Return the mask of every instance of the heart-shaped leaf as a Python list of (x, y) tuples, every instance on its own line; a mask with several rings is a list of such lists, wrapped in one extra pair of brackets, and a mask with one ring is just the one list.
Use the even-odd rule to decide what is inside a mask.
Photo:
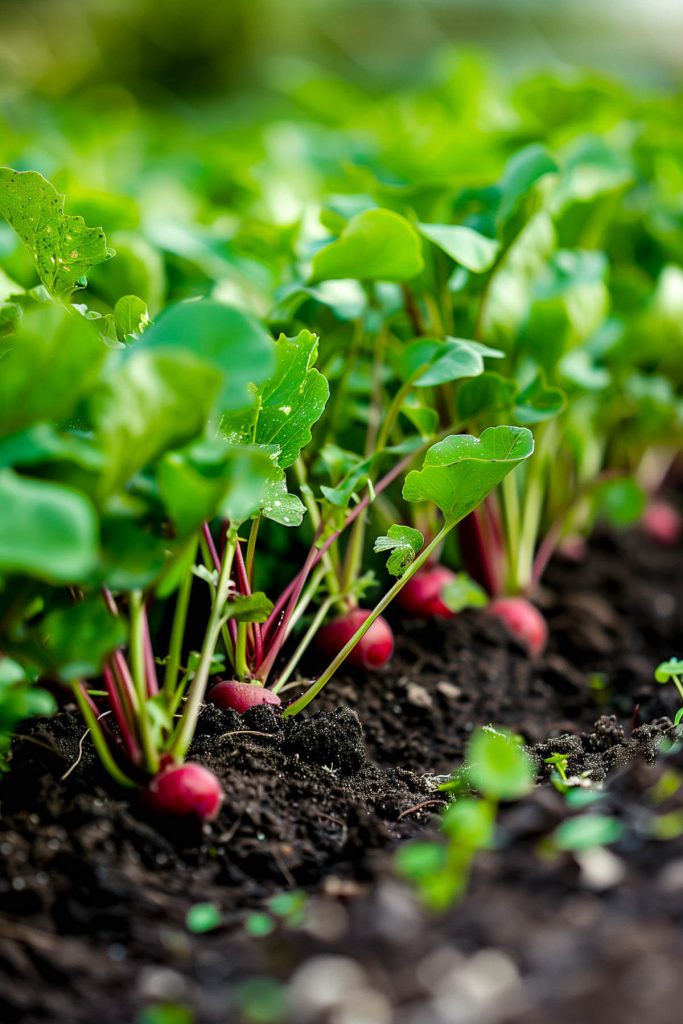
[(424, 267), (420, 237), (411, 223), (399, 214), (385, 209), (371, 209), (358, 213), (349, 220), (338, 239), (320, 249), (313, 258), (312, 281), (340, 278), (351, 278), (359, 280), (404, 281), (416, 276)]
[(486, 429), (479, 438), (469, 435), (451, 435), (431, 447), (426, 454), (422, 471), (411, 471), (406, 478), (403, 489), (403, 497), (409, 501), (431, 501), (443, 512), (446, 527), (451, 527), (476, 508), (491, 490), (517, 465), (532, 454), (534, 446), (533, 437), (530, 431), (524, 427), (498, 426)]

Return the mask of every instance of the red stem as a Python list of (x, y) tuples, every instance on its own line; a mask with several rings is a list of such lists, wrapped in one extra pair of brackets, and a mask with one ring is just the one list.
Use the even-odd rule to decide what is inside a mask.
[(211, 534), (209, 525), (206, 521), (202, 527), (203, 535), (210, 553), (215, 569), (220, 572), (221, 566), (221, 562)]
[[(295, 588), (299, 587), (297, 600), (309, 574), (337, 539), (358, 517), (369, 505), (373, 499), (373, 493), (368, 492), (349, 514), (340, 528), (331, 534), (320, 548), (316, 548), (316, 543), (324, 528), (324, 523), (319, 527), (314, 538), (313, 546), (302, 569), (290, 582), (280, 596), (263, 628), (263, 640), (265, 645), (271, 644), (271, 633), (274, 628), (282, 629), (284, 619), (278, 620)], [(375, 497), (388, 487), (413, 460), (417, 453), (413, 452), (398, 462), (373, 488)]]
[(127, 754), (135, 764), (139, 764), (140, 756), (140, 749), (136, 739), (128, 723), (114, 675), (109, 667), (105, 665), (103, 669), (103, 678), (114, 717), (118, 725)]
[(559, 520), (549, 530), (537, 550), (533, 563), (531, 576), (529, 590), (533, 590), (538, 584), (546, 568), (560, 541), (563, 525)]
[(475, 581), (485, 588), (489, 595), (495, 597), (500, 593), (500, 582), (496, 562), (497, 548), (496, 527), (490, 523), (485, 506), (481, 506), (464, 518), (458, 526), (458, 533), (460, 541), (461, 553), (466, 570)]

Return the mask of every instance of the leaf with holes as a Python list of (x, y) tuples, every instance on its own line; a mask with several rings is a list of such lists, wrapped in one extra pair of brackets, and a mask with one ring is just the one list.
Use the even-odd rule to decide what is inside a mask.
[(282, 469), (287, 468), (295, 462), (300, 452), (311, 440), (311, 429), (324, 410), (329, 396), (329, 387), (326, 379), (315, 367), (318, 351), (318, 337), (305, 330), (292, 339), (281, 335), (275, 343), (276, 368), (274, 372), (261, 386), (254, 389), (256, 398), (253, 408), (224, 416), (221, 423), (223, 433), (229, 440), (240, 443), (254, 443), (260, 445), (274, 445), (278, 447), (277, 462)]
[(41, 174), (33, 171), (19, 172), (5, 166), (0, 169), (0, 213), (17, 233), (31, 253), (43, 284), (50, 294), (66, 302), (75, 290), (86, 285), (85, 276), (93, 266), (111, 258), (115, 252), (107, 246), (104, 230), (87, 227), (82, 217), (64, 214), (65, 196), (60, 194)]
[(390, 552), (387, 562), (387, 569), (391, 575), (401, 576), (413, 561), (423, 546), (424, 540), (423, 534), (419, 530), (403, 525), (391, 525), (387, 531), (387, 535), (376, 538), (373, 549), (375, 553)]

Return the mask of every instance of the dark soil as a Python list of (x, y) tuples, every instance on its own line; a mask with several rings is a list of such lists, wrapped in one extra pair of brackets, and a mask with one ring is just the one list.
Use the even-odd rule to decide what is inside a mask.
[[(16, 743), (11, 770), (0, 791), (0, 1021), (30, 1024), (170, 1024), (285, 1021), (300, 1024), (578, 1024), (679, 1022), (683, 980), (679, 967), (683, 930), (683, 754), (652, 764), (676, 706), (676, 692), (652, 683), (653, 666), (679, 649), (683, 609), (683, 557), (633, 537), (595, 541), (590, 559), (579, 565), (557, 561), (550, 567), (542, 600), (554, 636), (549, 654), (534, 664), (498, 623), (471, 611), (448, 623), (408, 624), (391, 669), (365, 679), (341, 678), (327, 688), (312, 718), (284, 725), (269, 707), (240, 716), (206, 708), (191, 755), (220, 774), (227, 795), (220, 818), (208, 829), (171, 827), (107, 784), (76, 716), (67, 711), (50, 723), (33, 723)], [(424, 913), (390, 867), (396, 842), (424, 833), (443, 800), (433, 776), (457, 766), (472, 729), (489, 722), (515, 729), (535, 747), (542, 782), (549, 776), (543, 758), (563, 752), (569, 773), (609, 783), (598, 810), (623, 819), (624, 835), (610, 850), (578, 855), (553, 853), (546, 837), (571, 810), (550, 785), (503, 811), (498, 848), (480, 857), (464, 904), (436, 919)], [(209, 901), (220, 913), (219, 927), (196, 935), (185, 922), (189, 907)], [(301, 889), (309, 895), (303, 910), (289, 916), (268, 901), (277, 893)], [(143, 1018), (144, 1007), (176, 1006), (176, 1016)]]

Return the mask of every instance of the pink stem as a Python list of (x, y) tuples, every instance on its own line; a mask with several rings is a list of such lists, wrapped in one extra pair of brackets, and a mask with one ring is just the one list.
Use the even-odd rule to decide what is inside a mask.
[(111, 708), (120, 731), (128, 756), (137, 764), (140, 758), (140, 750), (136, 739), (128, 724), (114, 675), (109, 667), (105, 665), (103, 669), (103, 676)]
[(125, 694), (131, 711), (132, 720), (135, 720), (136, 715), (135, 711), (137, 704), (134, 684), (127, 664), (124, 655), (120, 649), (112, 653), (111, 659), (121, 685), (122, 690)]
[(202, 527), (203, 535), (210, 553), (215, 569), (220, 571), (221, 565), (221, 561), (218, 555), (210, 530), (209, 524), (205, 522)]
[[(322, 531), (322, 524), (316, 533), (311, 551), (299, 573), (292, 579), (278, 599), (263, 628), (263, 643), (268, 646), (271, 641), (271, 634), (275, 628), (281, 628), (284, 621), (281, 617), (286, 606), (296, 588), (300, 594), (310, 572), (337, 539), (358, 517), (368, 507), (373, 499), (369, 491), (349, 514), (341, 527), (329, 536), (320, 548), (314, 547)], [(418, 452), (414, 452), (405, 457), (374, 486), (374, 495), (379, 494), (390, 485), (413, 460)]]
[(501, 590), (495, 564), (495, 541), (491, 535), (492, 531), (486, 529), (487, 524), (482, 515), (484, 508), (477, 509), (464, 518), (458, 526), (458, 533), (460, 541), (462, 558), (467, 571), (474, 580), (486, 589), (490, 596), (497, 596)]
[(114, 598), (110, 590), (106, 587), (102, 587), (102, 593), (106, 606), (113, 616), (118, 616), (119, 612)]
[(529, 591), (537, 586), (547, 566), (559, 543), (562, 531), (562, 523), (556, 522), (548, 531), (537, 551), (533, 563)]

